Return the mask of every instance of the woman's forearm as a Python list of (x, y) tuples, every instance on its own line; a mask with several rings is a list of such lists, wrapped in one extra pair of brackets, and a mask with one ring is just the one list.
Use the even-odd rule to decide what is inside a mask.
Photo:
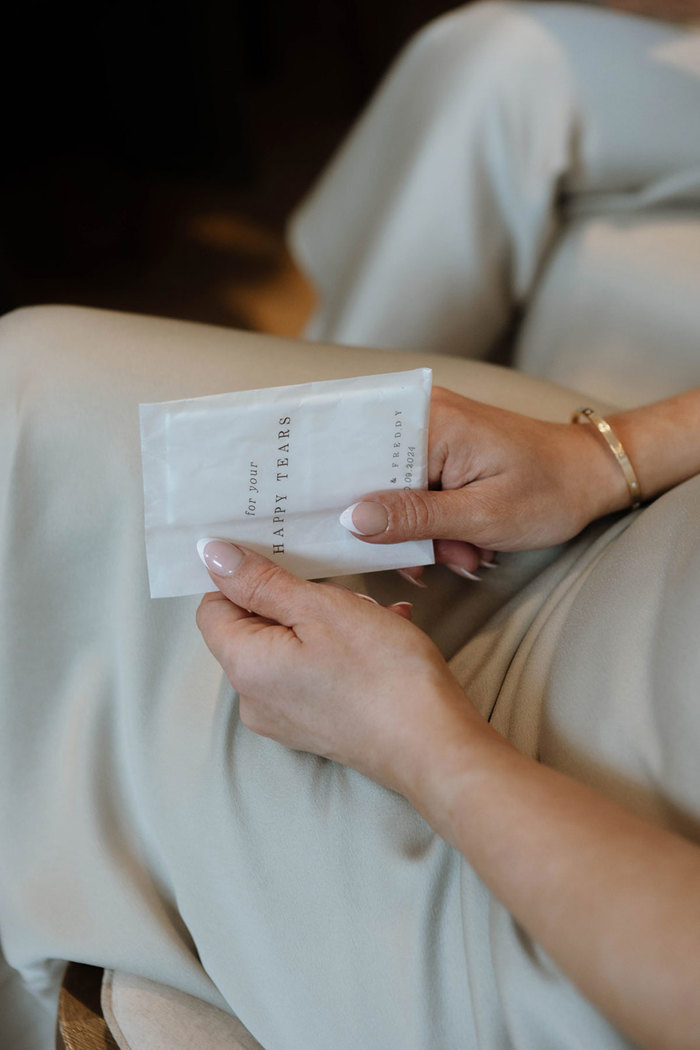
[(486, 724), (475, 732), (471, 717), (460, 732), (454, 727), (444, 743), (433, 740), (411, 801), (446, 839), (461, 851), (493, 893), (610, 1022), (642, 1046), (652, 1048), (691, 1048), (700, 1044), (700, 850), (687, 841), (642, 820), (588, 788), (523, 756)]
[[(636, 471), (640, 484), (643, 499), (650, 499), (700, 472), (700, 389), (695, 389), (664, 400), (608, 416), (608, 421), (621, 441)], [(600, 454), (606, 453), (609, 484), (604, 511), (621, 510), (629, 501), (629, 494), (622, 474), (602, 439), (592, 426), (583, 426), (590, 443), (595, 442)]]

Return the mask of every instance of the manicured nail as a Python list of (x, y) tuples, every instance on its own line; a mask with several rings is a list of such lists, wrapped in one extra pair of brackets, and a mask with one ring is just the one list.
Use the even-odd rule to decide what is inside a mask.
[(417, 587), (423, 589), (427, 589), (427, 584), (422, 579), (413, 577), (405, 569), (398, 569), (397, 572), (403, 579)]
[(482, 558), (479, 563), (479, 567), (489, 569), (495, 569), (499, 567), (499, 563), (495, 561), (486, 561)]
[(379, 603), (375, 599), (368, 595), (358, 592), (353, 592), (357, 596), (374, 604), (379, 606)]
[(339, 518), (340, 523), (349, 531), (368, 536), (378, 535), (386, 530), (388, 523), (388, 514), (386, 509), (382, 504), (375, 502), (358, 502), (345, 509)]
[(474, 581), (480, 582), (482, 578), (475, 574), (470, 572), (464, 568), (453, 564), (447, 564), (447, 567), (456, 574)]
[(413, 603), (406, 601), (401, 601), (393, 603), (394, 607), (402, 606), (412, 610), (413, 607)]
[(204, 537), (197, 542), (197, 552), (205, 565), (213, 574), (221, 576), (230, 576), (235, 573), (243, 557), (242, 552), (230, 542), (216, 538)]

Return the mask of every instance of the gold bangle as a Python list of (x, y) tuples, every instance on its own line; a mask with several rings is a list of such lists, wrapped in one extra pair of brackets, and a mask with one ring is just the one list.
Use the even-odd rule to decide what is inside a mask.
[(624, 475), (629, 490), (632, 510), (638, 508), (642, 501), (640, 485), (637, 475), (628, 457), (622, 444), (610, 424), (590, 407), (585, 407), (574, 412), (572, 419), (573, 423), (587, 422), (596, 427), (607, 443), (620, 467)]

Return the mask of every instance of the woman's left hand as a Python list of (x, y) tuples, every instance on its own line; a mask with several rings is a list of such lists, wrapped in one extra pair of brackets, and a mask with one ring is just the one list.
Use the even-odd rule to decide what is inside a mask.
[(266, 558), (215, 539), (204, 546), (203, 558), (219, 591), (204, 595), (196, 619), (205, 641), (240, 696), (241, 719), (248, 728), (296, 750), (309, 751), (348, 765), (390, 788), (407, 795), (417, 775), (416, 766), (429, 736), (453, 735), (455, 726), (481, 722), (432, 641), (405, 618), (405, 607), (382, 607), (338, 586), (300, 580)]

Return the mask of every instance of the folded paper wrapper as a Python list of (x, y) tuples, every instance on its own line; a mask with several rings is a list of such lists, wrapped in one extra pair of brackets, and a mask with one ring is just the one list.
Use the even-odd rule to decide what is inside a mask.
[(432, 372), (427, 367), (403, 372), (223, 394), (140, 406), (147, 559), (151, 597), (171, 597), (215, 590), (195, 548), (201, 537), (225, 538), (264, 554), (297, 575), (309, 579), (434, 563), (432, 540), (375, 545), (359, 541), (338, 522), (343, 510), (369, 493), (385, 489), (427, 488), (427, 441)]

